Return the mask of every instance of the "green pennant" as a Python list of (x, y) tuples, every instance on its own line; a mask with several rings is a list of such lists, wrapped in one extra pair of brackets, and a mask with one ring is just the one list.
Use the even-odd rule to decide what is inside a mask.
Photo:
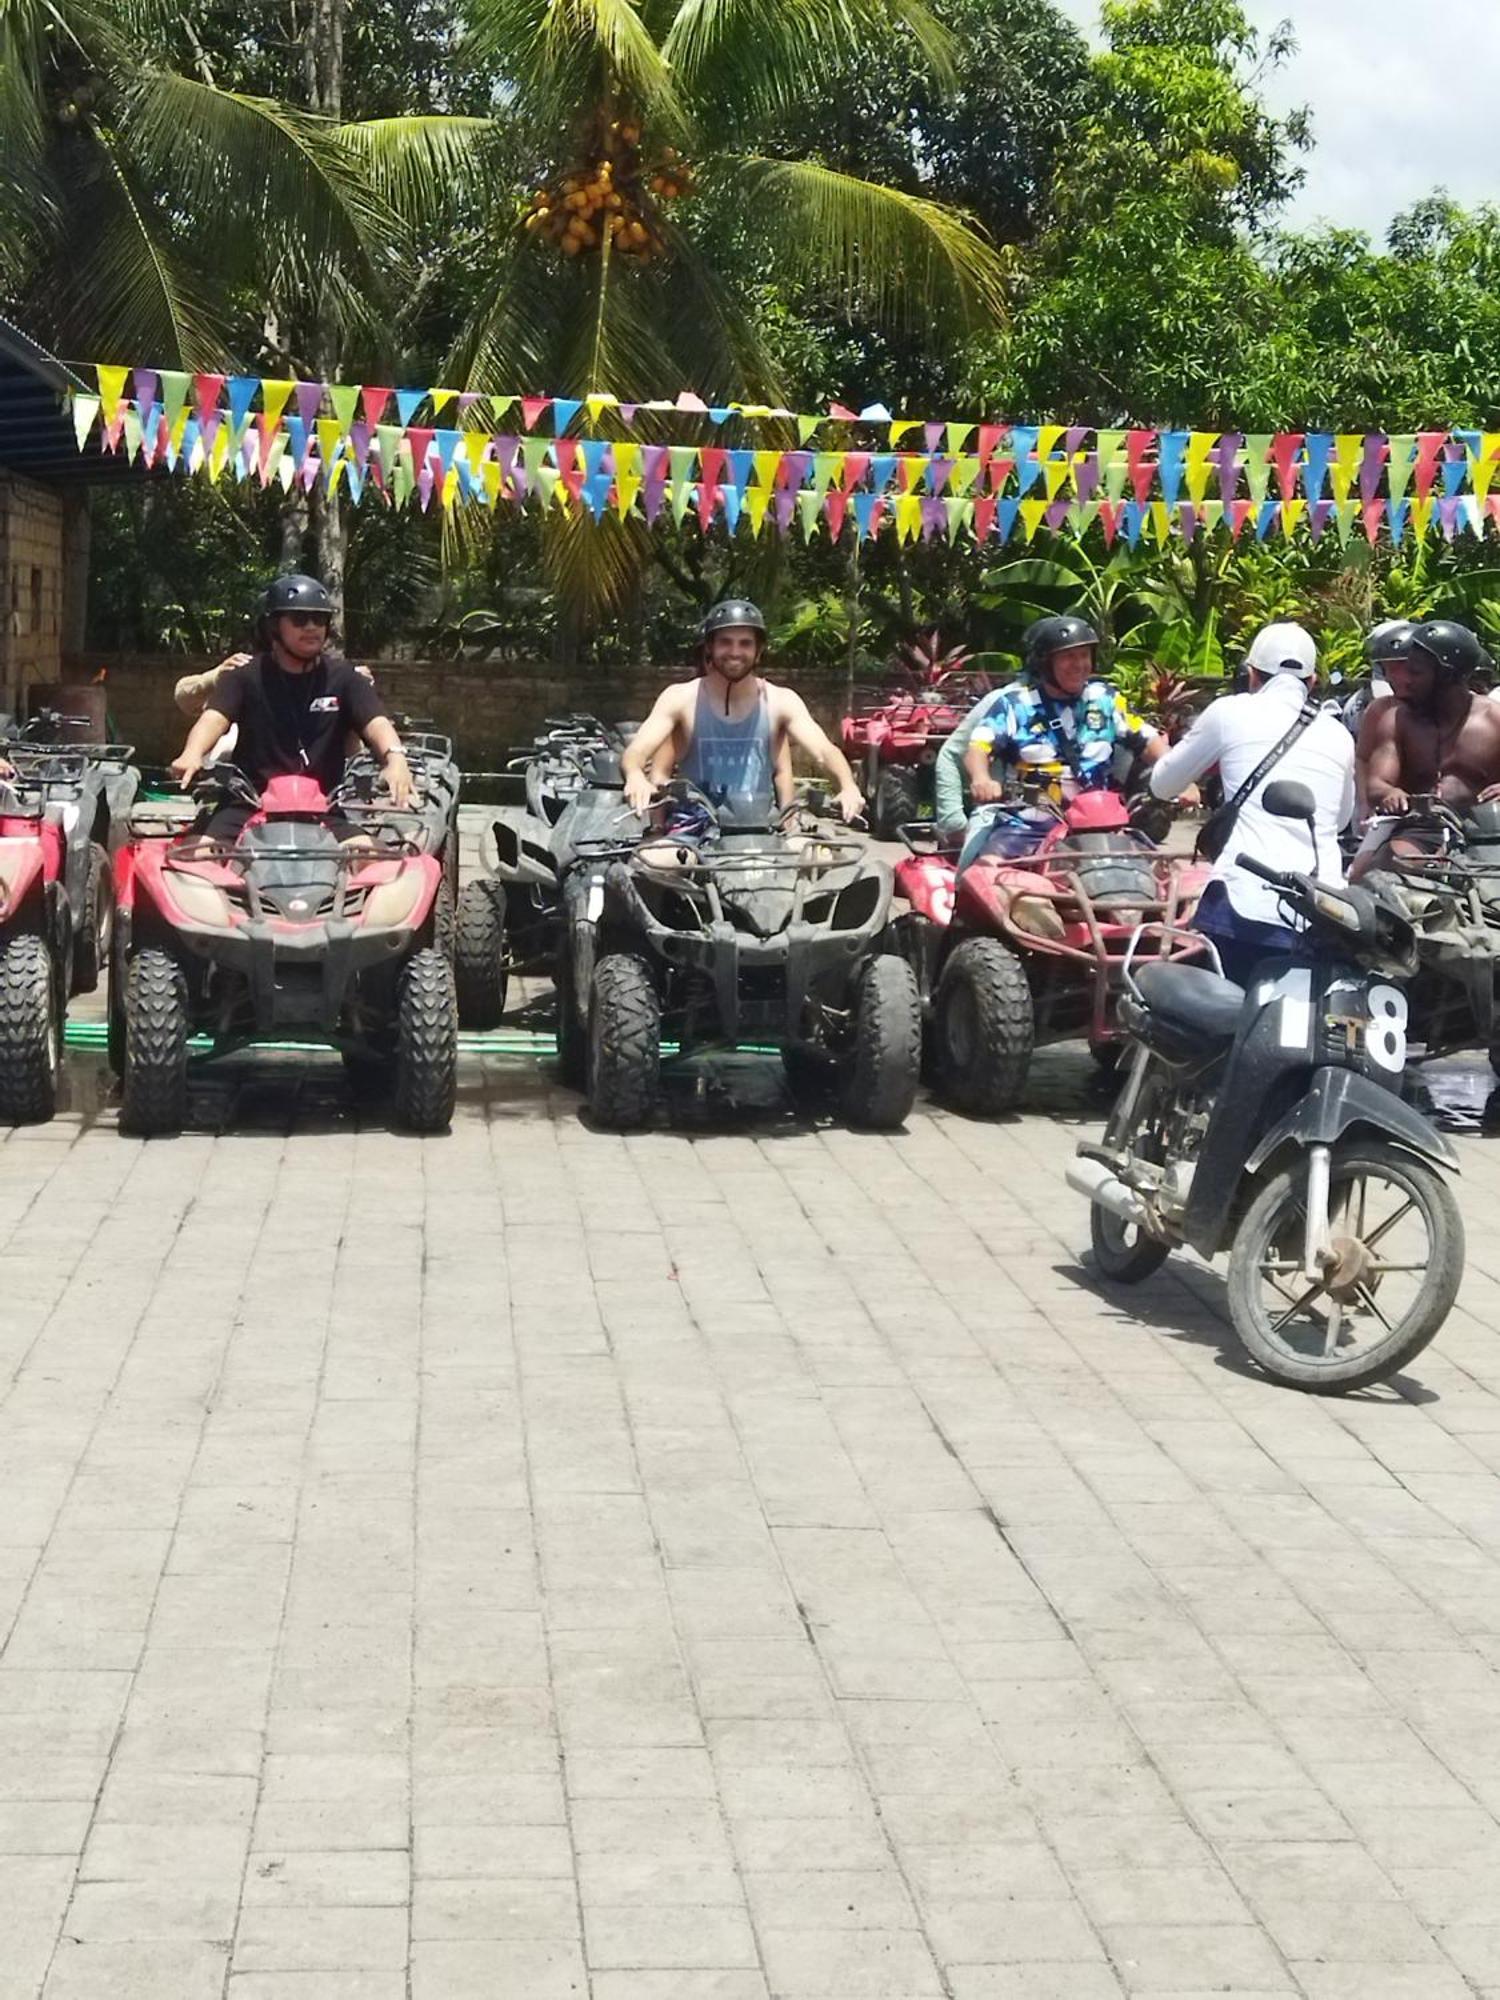
[(1352, 530), (1360, 511), (1360, 503), (1352, 500), (1344, 500), (1336, 503), (1334, 520), (1337, 533), (1341, 545), (1347, 545)]
[(822, 427), (823, 419), (816, 417), (802, 416), (797, 419), (798, 434), (800, 444), (805, 445), (818, 430)]
[(336, 384), (330, 386), (330, 398), (335, 415), (342, 430), (347, 434), (356, 418), (361, 384)]
[(947, 518), (947, 531), (950, 542), (955, 542), (961, 530), (972, 521), (974, 512), (973, 500), (952, 496), (944, 496), (943, 504)]
[(189, 373), (181, 371), (164, 371), (160, 375), (163, 410), (170, 434), (173, 430), (178, 417), (186, 404), (192, 379)]
[(1387, 475), (1390, 496), (1394, 499), (1403, 498), (1407, 491), (1413, 471), (1416, 442), (1415, 434), (1391, 434), (1388, 440), (1389, 452)]
[(1101, 472), (1106, 474), (1122, 457), (1127, 435), (1125, 430), (1099, 430), (1095, 434)]
[(1070, 529), (1075, 535), (1082, 537), (1099, 517), (1099, 502), (1094, 499), (1082, 502), (1076, 503), (1068, 510), (1068, 521)]
[(812, 490), (819, 495), (825, 492), (836, 476), (843, 457), (843, 453), (819, 452), (814, 454), (812, 472)]
[(560, 475), (555, 468), (539, 464), (534, 475), (534, 486), (541, 496), (544, 509), (560, 496)]
[(1244, 462), (1245, 477), (1250, 498), (1258, 507), (1266, 500), (1273, 471), (1269, 456), (1272, 434), (1248, 434), (1245, 439)]
[(695, 476), (698, 456), (698, 446), (670, 446), (668, 453), (670, 480), (674, 486), (683, 481), (692, 481)]
[(979, 474), (981, 461), (973, 456), (956, 458), (950, 480), (950, 491), (957, 496), (964, 496), (970, 493)]
[(376, 435), (377, 454), (383, 477), (390, 484), (403, 434), (399, 425), (382, 424), (377, 426)]
[[(529, 482), (534, 483), (542, 476), (546, 455), (551, 447), (551, 440), (528, 435), (521, 440), (521, 449), (524, 466)], [(547, 497), (550, 498), (551, 489), (547, 488)], [(556, 473), (554, 469), (553, 476), (555, 481)]]
[(123, 428), (128, 460), (133, 464), (141, 449), (143, 438), (143, 430), (140, 411), (133, 401), (125, 406)]
[(820, 493), (802, 490), (797, 496), (797, 505), (804, 541), (810, 541), (817, 529), (822, 513), (823, 499)]
[(976, 429), (975, 423), (949, 422), (945, 426), (945, 437), (948, 456), (959, 457)]
[(1122, 501), (1129, 472), (1128, 464), (1122, 456), (1116, 456), (1103, 466), (1103, 480), (1106, 496), (1113, 504)]
[(391, 482), (395, 504), (399, 507), (405, 505), (415, 489), (415, 479), (410, 448), (404, 440), (399, 440), (400, 447), (396, 458)]

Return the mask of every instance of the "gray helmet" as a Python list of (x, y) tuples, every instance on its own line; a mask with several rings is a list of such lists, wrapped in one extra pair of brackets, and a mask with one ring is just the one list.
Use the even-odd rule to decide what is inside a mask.
[(1075, 614), (1042, 617), (1028, 627), (1023, 638), (1023, 666), (1027, 673), (1034, 675), (1043, 669), (1054, 654), (1062, 650), (1082, 646), (1098, 648), (1100, 641), (1097, 632), (1086, 620)]
[(1373, 667), (1387, 661), (1405, 659), (1409, 655), (1414, 627), (1410, 620), (1388, 619), (1372, 628), (1365, 639), (1365, 656)]
[(335, 611), (333, 600), (322, 581), (306, 575), (293, 573), (278, 577), (265, 591), (261, 606), (261, 616), (268, 619), (292, 612), (307, 612), (327, 616), (331, 621)]
[(718, 632), (733, 629), (746, 629), (756, 632), (763, 640), (767, 630), (764, 617), (758, 606), (745, 598), (727, 598), (712, 607), (702, 621), (699, 633), (700, 644), (705, 644)]
[(1436, 665), (1440, 679), (1451, 682), (1465, 681), (1493, 664), (1485, 647), (1469, 628), (1452, 619), (1439, 618), (1425, 621), (1414, 626), (1410, 640), (1410, 649), (1424, 654)]

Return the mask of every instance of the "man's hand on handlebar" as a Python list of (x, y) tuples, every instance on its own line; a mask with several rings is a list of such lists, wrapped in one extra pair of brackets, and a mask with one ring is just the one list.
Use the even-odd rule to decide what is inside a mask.
[(205, 766), (201, 759), (183, 754), (174, 759), (169, 767), (179, 780), (181, 789), (185, 792), (190, 792)]
[(411, 805), (414, 795), (414, 782), (406, 756), (399, 749), (388, 752), (383, 767), (383, 776), (396, 810), (404, 810)]
[(850, 784), (841, 788), (837, 795), (836, 802), (840, 815), (846, 823), (863, 817), (865, 809), (865, 800), (857, 785)]
[(1005, 796), (1004, 785), (991, 774), (972, 779), (971, 788), (975, 806), (1001, 802)]
[(1388, 787), (1379, 798), (1370, 800), (1372, 815), (1379, 817), (1404, 817), (1410, 814), (1412, 807), (1410, 795), (1400, 788)]
[(626, 804), (634, 813), (643, 814), (649, 811), (656, 797), (656, 788), (651, 779), (643, 772), (632, 771), (625, 776), (623, 791)]

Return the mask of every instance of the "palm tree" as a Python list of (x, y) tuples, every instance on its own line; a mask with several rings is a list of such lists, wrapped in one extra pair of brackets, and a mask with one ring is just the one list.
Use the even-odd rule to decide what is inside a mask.
[[(536, 174), (529, 197), (500, 185), (473, 240), (476, 304), (454, 362), (469, 389), (510, 392), (525, 384), (576, 397), (597, 390), (641, 400), (690, 386), (712, 403), (783, 401), (780, 373), (757, 313), (768, 285), (834, 302), (868, 323), (952, 332), (1003, 312), (1002, 262), (966, 216), (941, 203), (857, 176), (777, 143), (793, 112), (807, 114), (859, 50), (900, 35), (915, 62), (945, 73), (949, 44), (925, 0), (470, 0), (474, 35), (481, 56), (508, 80), (498, 117), (523, 134)], [(569, 598), (618, 603), (630, 590), (648, 542), (638, 522), (558, 519), (549, 538), (554, 579)]]

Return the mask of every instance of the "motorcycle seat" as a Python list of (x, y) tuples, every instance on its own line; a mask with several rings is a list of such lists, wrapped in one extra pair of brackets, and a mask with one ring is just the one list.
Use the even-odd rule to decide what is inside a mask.
[(1230, 1041), (1237, 1031), (1246, 995), (1243, 987), (1203, 967), (1172, 962), (1150, 962), (1135, 975), (1141, 997), (1152, 1013), (1179, 1031), (1217, 1041)]

